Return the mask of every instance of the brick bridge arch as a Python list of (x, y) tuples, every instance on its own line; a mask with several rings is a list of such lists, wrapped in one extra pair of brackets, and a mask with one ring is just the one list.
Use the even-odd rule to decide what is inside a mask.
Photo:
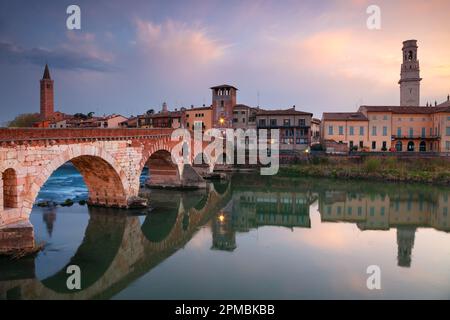
[[(127, 207), (131, 199), (138, 196), (141, 172), (146, 164), (153, 161), (154, 178), (158, 177), (158, 168), (161, 174), (159, 183), (164, 184), (169, 180), (182, 186), (207, 186), (203, 180), (188, 163), (175, 167), (169, 155), (179, 141), (171, 141), (172, 129), (0, 129), (0, 172), (2, 176), (0, 183), (1, 190), (0, 195), (0, 227), (8, 224), (12, 224), (28, 218), (40, 189), (55, 170), (68, 161), (72, 161), (83, 176), (90, 192), (89, 199), (90, 203), (104, 206)], [(192, 152), (189, 160), (192, 164)]]

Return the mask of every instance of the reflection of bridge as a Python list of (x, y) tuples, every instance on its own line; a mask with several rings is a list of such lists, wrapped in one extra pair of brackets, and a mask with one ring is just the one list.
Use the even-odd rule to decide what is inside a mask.
[(224, 193), (220, 194), (214, 190), (214, 186), (210, 185), (211, 190), (199, 201), (192, 208), (188, 202), (192, 199), (180, 198), (177, 206), (170, 209), (149, 214), (141, 227), (139, 217), (126, 215), (113, 209), (89, 207), (91, 213), (89, 223), (82, 243), (67, 265), (78, 265), (82, 271), (81, 283), (82, 289), (78, 291), (69, 291), (66, 286), (67, 275), (66, 267), (54, 275), (42, 281), (33, 278), (16, 280), (10, 279), (0, 282), (0, 297), (6, 298), (37, 299), (79, 299), (110, 298), (119, 292), (131, 282), (146, 273), (186, 244), (197, 230), (202, 225), (230, 199), (231, 191), (229, 184)]
[[(189, 165), (177, 167), (171, 160), (170, 153), (179, 141), (171, 141), (172, 129), (0, 129), (0, 171), (2, 175), (0, 182), (0, 227), (23, 220), (27, 220), (37, 195), (43, 185), (54, 171), (70, 160), (82, 175), (89, 190), (89, 203), (109, 207), (128, 207), (132, 198), (138, 195), (140, 175), (144, 166), (149, 163), (155, 183), (183, 185), (202, 180)], [(195, 155), (191, 154), (191, 163)]]

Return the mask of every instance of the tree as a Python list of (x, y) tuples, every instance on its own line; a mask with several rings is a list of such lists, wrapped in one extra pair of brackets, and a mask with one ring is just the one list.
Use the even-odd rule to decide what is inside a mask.
[(90, 112), (87, 114), (87, 118), (92, 119), (90, 118), (94, 118), (93, 117), (95, 113), (96, 112)]
[(154, 114), (154, 109), (149, 109), (147, 112), (148, 115), (150, 115)]
[(12, 128), (15, 127), (32, 127), (34, 123), (40, 121), (40, 114), (38, 113), (29, 113), (25, 114), (21, 114), (15, 117), (16, 118), (8, 123), (8, 127)]
[(82, 113), (75, 113), (74, 116), (75, 120), (76, 119), (86, 120), (88, 118), (87, 115), (86, 115)]

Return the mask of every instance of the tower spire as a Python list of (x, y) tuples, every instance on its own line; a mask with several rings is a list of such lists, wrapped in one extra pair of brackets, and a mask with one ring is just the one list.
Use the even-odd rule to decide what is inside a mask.
[(43, 79), (51, 80), (48, 64), (47, 63), (45, 66), (45, 68), (43, 76), (42, 80)]

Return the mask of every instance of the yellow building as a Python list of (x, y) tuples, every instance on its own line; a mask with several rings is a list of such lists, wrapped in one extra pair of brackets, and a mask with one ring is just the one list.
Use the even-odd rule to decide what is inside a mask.
[(185, 126), (187, 129), (194, 130), (194, 128), (199, 127), (203, 129), (203, 132), (212, 128), (213, 127), (212, 123), (212, 107), (198, 107), (196, 108), (192, 107), (185, 110)]
[(352, 148), (356, 148), (360, 151), (368, 147), (368, 119), (363, 113), (357, 112), (353, 113), (344, 112), (340, 113), (323, 113), (320, 132), (323, 146), (330, 152), (345, 152)]
[(359, 151), (373, 151), (378, 152), (382, 151), (403, 152), (450, 152), (450, 106), (443, 105), (432, 107), (372, 106), (361, 106), (356, 113), (324, 113), (322, 121), (321, 138), (323, 145), (331, 152), (338, 150), (344, 152), (352, 149), (356, 145)]

